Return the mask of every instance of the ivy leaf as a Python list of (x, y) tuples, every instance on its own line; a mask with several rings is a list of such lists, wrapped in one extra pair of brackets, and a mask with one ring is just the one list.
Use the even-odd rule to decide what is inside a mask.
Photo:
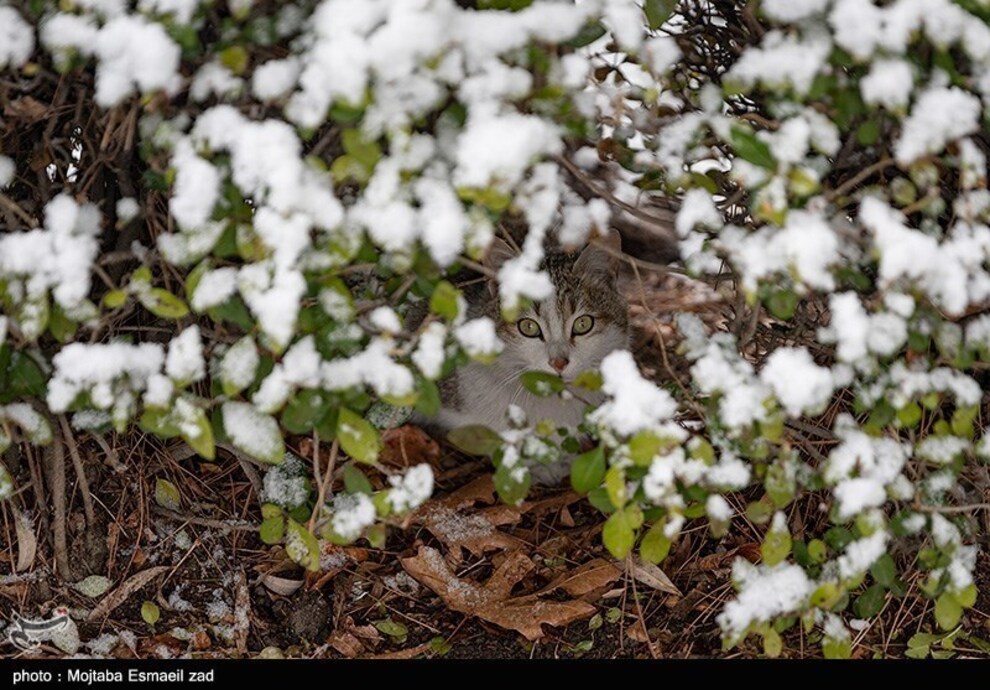
[(778, 658), (782, 652), (783, 644), (781, 637), (778, 632), (770, 627), (763, 632), (763, 646), (764, 654), (769, 658)]
[(338, 413), (337, 436), (341, 447), (350, 457), (359, 462), (372, 464), (376, 462), (381, 448), (381, 444), (378, 432), (370, 423), (349, 409), (342, 407)]
[(585, 494), (600, 486), (605, 476), (606, 466), (603, 446), (598, 446), (592, 450), (578, 456), (572, 463), (570, 476), (572, 486), (577, 493)]

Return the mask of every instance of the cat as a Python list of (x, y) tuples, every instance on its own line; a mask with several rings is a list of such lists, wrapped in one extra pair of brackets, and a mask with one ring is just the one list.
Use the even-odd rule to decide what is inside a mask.
[[(489, 278), (466, 295), (469, 317), (486, 316), (496, 322), (497, 332), (505, 347), (492, 364), (469, 363), (441, 382), (441, 409), (436, 418), (424, 422), (436, 433), (467, 425), (483, 425), (499, 432), (511, 427), (507, 411), (512, 404), (524, 411), (531, 425), (547, 418), (572, 429), (582, 422), (586, 406), (601, 403), (601, 393), (579, 390), (580, 398), (542, 397), (532, 394), (521, 384), (520, 375), (528, 370), (554, 374), (570, 384), (580, 373), (597, 369), (605, 356), (614, 350), (628, 348), (628, 306), (618, 287), (619, 236), (614, 232), (597, 243), (590, 243), (582, 251), (570, 253), (552, 245), (547, 247), (543, 264), (553, 286), (553, 293), (519, 314), (516, 320), (508, 323), (502, 318), (497, 282)], [(569, 461), (530, 467), (534, 482), (541, 484), (559, 483), (569, 471)], [(497, 237), (484, 262), (492, 273), (517, 253), (504, 241)]]

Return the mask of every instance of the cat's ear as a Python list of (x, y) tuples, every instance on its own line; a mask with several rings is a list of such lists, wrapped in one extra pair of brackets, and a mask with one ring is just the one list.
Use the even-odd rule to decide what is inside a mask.
[[(509, 260), (518, 256), (519, 252), (503, 239), (499, 236), (495, 236), (490, 244), (483, 261), (483, 265), (494, 273), (497, 274), (504, 263)], [(489, 279), (487, 282), (491, 295), (495, 297), (498, 293), (498, 285), (496, 279)]]
[(621, 257), (621, 239), (617, 230), (611, 229), (605, 236), (593, 238), (582, 251), (574, 265), (574, 270), (579, 273), (584, 273), (604, 275), (611, 279), (617, 278)]

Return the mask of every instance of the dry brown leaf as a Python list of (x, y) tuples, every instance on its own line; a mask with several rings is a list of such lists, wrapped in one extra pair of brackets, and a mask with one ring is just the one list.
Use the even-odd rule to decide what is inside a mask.
[(651, 563), (643, 561), (636, 556), (630, 560), (630, 570), (634, 578), (641, 583), (659, 591), (679, 596), (682, 594), (676, 586), (662, 570), (657, 566)]
[(560, 589), (575, 597), (580, 597), (599, 590), (603, 590), (621, 577), (622, 571), (612, 563), (604, 559), (598, 558), (581, 565), (577, 568), (561, 575), (540, 592), (541, 594)]
[(626, 633), (633, 641), (645, 644), (651, 644), (651, 641), (647, 632), (641, 620), (637, 619), (630, 627), (626, 629)]
[(104, 598), (90, 613), (87, 620), (93, 622), (105, 617), (128, 598), (132, 594), (143, 587), (156, 577), (171, 569), (169, 566), (156, 566), (139, 572), (127, 579), (116, 589)]
[(345, 630), (339, 630), (333, 632), (327, 640), (328, 644), (341, 654), (348, 658), (355, 658), (365, 651), (364, 647), (355, 635)]
[(477, 513), (462, 513), (439, 500), (427, 504), (416, 513), (413, 520), (425, 527), (453, 553), (460, 557), (462, 547), (477, 557), (491, 550), (516, 550), (522, 545), (521, 541), (497, 529), (495, 524), (485, 515)]
[(583, 601), (548, 601), (540, 599), (536, 594), (517, 597), (510, 597), (511, 589), (536, 566), (525, 554), (517, 551), (508, 556), (484, 585), (456, 577), (438, 550), (423, 546), (414, 557), (402, 559), (401, 563), (409, 574), (438, 594), (451, 609), (469, 615), (473, 615), (504, 628), (516, 630), (532, 641), (545, 636), (541, 625), (565, 626), (573, 621), (592, 616), (596, 609)]
[(289, 596), (297, 591), (304, 584), (304, 580), (299, 580), (284, 578), (268, 574), (262, 576), (262, 584), (268, 589), (276, 594), (283, 596)]
[(31, 96), (24, 96), (7, 103), (4, 107), (4, 114), (11, 119), (17, 119), (26, 120), (30, 122), (36, 122), (45, 118), (49, 108)]
[(400, 467), (408, 467), (424, 463), (437, 466), (440, 455), (440, 448), (436, 441), (416, 426), (407, 425), (383, 431), (381, 435), (382, 447), (380, 459), (384, 464)]
[(18, 553), (17, 564), (15, 568), (15, 572), (21, 572), (29, 570), (33, 564), (35, 559), (37, 548), (37, 541), (30, 518), (24, 512), (15, 511), (15, 527), (18, 544)]
[(212, 644), (211, 639), (205, 631), (198, 631), (193, 636), (190, 643), (193, 650), (198, 651), (202, 651), (210, 648)]
[(149, 658), (173, 658), (185, 652), (187, 644), (170, 634), (166, 633), (141, 640), (138, 653), (139, 657), (144, 659)]

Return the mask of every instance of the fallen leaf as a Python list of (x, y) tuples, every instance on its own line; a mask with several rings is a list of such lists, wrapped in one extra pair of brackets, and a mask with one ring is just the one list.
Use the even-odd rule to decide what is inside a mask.
[(268, 589), (276, 594), (283, 596), (290, 596), (300, 588), (304, 584), (304, 580), (299, 580), (284, 578), (267, 574), (262, 577), (262, 584)]
[(29, 570), (33, 564), (35, 559), (37, 548), (37, 540), (34, 531), (33, 525), (30, 519), (26, 514), (15, 509), (15, 528), (18, 544), (18, 553), (17, 564), (15, 568), (15, 572), (21, 572)]
[(645, 644), (652, 644), (648, 634), (643, 625), (641, 620), (636, 620), (631, 626), (626, 629), (626, 633), (633, 641)]
[(510, 596), (512, 588), (534, 568), (535, 564), (523, 553), (516, 551), (509, 555), (484, 585), (456, 577), (438, 550), (423, 546), (415, 556), (401, 560), (402, 565), (409, 574), (438, 594), (450, 608), (461, 613), (475, 616), (504, 628), (516, 630), (532, 641), (544, 636), (542, 625), (564, 626), (578, 619), (590, 617), (597, 609), (582, 601), (551, 601), (540, 599), (538, 594), (515, 597)]
[(247, 644), (250, 625), (250, 615), (251, 609), (250, 594), (246, 576), (243, 570), (239, 570), (236, 585), (234, 613), (235, 623), (235, 645), (239, 653), (243, 654), (247, 653)]
[(80, 647), (80, 640), (79, 631), (75, 622), (69, 617), (67, 624), (51, 632), (50, 637), (51, 642), (59, 649), (67, 655), (73, 655), (77, 653)]
[(170, 634), (166, 633), (146, 638), (141, 641), (138, 654), (140, 658), (172, 658), (186, 651), (186, 643)]
[(212, 641), (206, 632), (201, 630), (194, 634), (191, 641), (191, 646), (194, 651), (202, 651), (211, 647)]
[(572, 596), (580, 597), (607, 587), (621, 577), (622, 571), (612, 563), (604, 559), (599, 558), (588, 562), (571, 571), (562, 574), (538, 594), (544, 594), (559, 589), (563, 590)]
[(339, 630), (332, 633), (326, 642), (342, 655), (348, 658), (355, 658), (365, 651), (364, 647), (355, 635), (347, 631)]
[(170, 566), (156, 566), (139, 572), (132, 576), (100, 602), (90, 613), (87, 620), (93, 622), (105, 617), (134, 593), (150, 582), (156, 577), (170, 570)]
[(412, 520), (422, 525), (447, 546), (450, 551), (460, 556), (462, 547), (477, 557), (490, 550), (516, 550), (522, 546), (522, 542), (516, 538), (498, 530), (492, 520), (484, 514), (461, 512), (442, 501), (435, 501), (429, 503), (416, 512)]
[(436, 441), (416, 426), (406, 425), (400, 427), (384, 430), (381, 434), (382, 447), (379, 458), (382, 463), (403, 468), (425, 463), (436, 466), (440, 457), (440, 448)]
[(634, 578), (641, 583), (659, 591), (679, 596), (681, 596), (681, 592), (663, 571), (657, 566), (636, 557), (630, 559), (630, 570)]
[(72, 585), (74, 589), (88, 597), (95, 598), (102, 596), (112, 585), (112, 581), (108, 577), (97, 575), (92, 575)]
[(36, 122), (46, 117), (49, 108), (31, 96), (23, 96), (4, 105), (4, 114), (11, 119), (18, 120), (26, 120), (30, 122)]

